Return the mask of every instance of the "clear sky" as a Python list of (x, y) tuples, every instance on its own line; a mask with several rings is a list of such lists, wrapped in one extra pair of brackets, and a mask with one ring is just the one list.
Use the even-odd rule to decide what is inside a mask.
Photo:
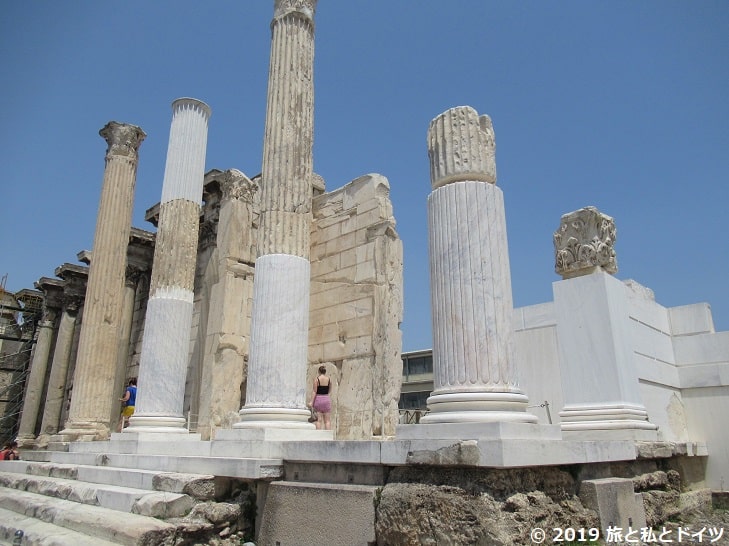
[[(555, 275), (552, 236), (563, 214), (591, 204), (616, 219), (618, 278), (633, 279), (654, 290), (657, 301), (667, 307), (709, 301), (717, 330), (729, 330), (729, 241), (726, 221), (729, 192), (729, 1), (644, 1), (320, 0), (316, 17), (314, 167), (332, 190), (363, 174), (377, 171), (389, 178), (398, 232), (403, 241), (405, 281), (404, 350), (431, 347), (426, 212), (430, 183), (425, 134), (430, 120), (451, 106), (468, 105), (492, 117), (496, 134), (498, 183), (505, 196), (514, 303), (521, 306), (551, 301)], [(107, 145), (97, 132), (109, 119), (140, 125), (148, 135), (140, 150), (133, 225), (154, 231), (143, 219), (145, 210), (160, 200), (173, 99), (189, 95), (211, 105), (206, 169), (237, 168), (252, 176), (260, 172), (273, 1), (129, 0), (125, 2), (7, 0), (0, 21), (0, 144), (2, 232), (0, 239), (0, 277), (7, 275), (7, 290), (26, 288), (64, 262), (76, 263), (76, 253), (92, 246)]]

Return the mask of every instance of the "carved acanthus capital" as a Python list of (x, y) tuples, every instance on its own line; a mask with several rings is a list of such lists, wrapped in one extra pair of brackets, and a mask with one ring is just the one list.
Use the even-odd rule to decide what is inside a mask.
[(44, 306), (43, 310), (43, 314), (39, 325), (42, 327), (52, 328), (54, 326), (59, 310), (59, 309), (52, 307)]
[(317, 0), (275, 0), (274, 15), (274, 19), (293, 13), (299, 14), (304, 16), (308, 19), (313, 21), (316, 8)]
[(248, 203), (253, 203), (255, 193), (258, 189), (258, 185), (253, 182), (243, 173), (236, 169), (229, 169), (223, 173), (220, 182), (223, 200), (242, 200)]
[(431, 184), (433, 189), (455, 182), (464, 181), (480, 181), (496, 184), (495, 147), (495, 134), (490, 117), (486, 115), (479, 116), (476, 110), (468, 106), (451, 108), (431, 121), (428, 132), (428, 150), (431, 172)]
[(84, 301), (84, 296), (77, 295), (73, 294), (64, 294), (64, 301), (63, 308), (64, 312), (74, 315), (78, 312)]
[(125, 270), (125, 285), (130, 288), (136, 288), (139, 281), (142, 276), (147, 270), (144, 268), (131, 264), (127, 264)]
[(586, 207), (562, 216), (559, 229), (555, 232), (553, 237), (556, 257), (555, 264), (555, 271), (564, 278), (569, 278), (589, 274), (597, 270), (603, 270), (610, 274), (615, 274), (617, 270), (617, 261), (614, 246), (616, 239), (616, 228), (613, 218), (601, 213), (594, 207)]
[(138, 151), (139, 147), (147, 134), (139, 127), (134, 125), (110, 121), (98, 132), (106, 141), (108, 145), (107, 151), (107, 155), (121, 156), (130, 157), (136, 159), (138, 155)]

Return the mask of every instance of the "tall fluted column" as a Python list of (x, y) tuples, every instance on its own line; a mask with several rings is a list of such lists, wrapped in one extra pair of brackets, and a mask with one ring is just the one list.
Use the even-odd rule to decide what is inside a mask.
[(54, 327), (58, 309), (49, 306), (46, 300), (43, 316), (39, 326), (39, 330), (23, 402), (23, 406), (18, 433), (18, 441), (22, 444), (36, 438), (35, 430), (43, 392), (43, 388), (53, 339)]
[(255, 271), (248, 381), (245, 406), (239, 411), (241, 420), (234, 428), (315, 428), (307, 422), (306, 397), (310, 279), (310, 243), (313, 158), (313, 73), (315, 0), (275, 0), (270, 60), (261, 188), (261, 213), (258, 234), (258, 254)]
[(512, 314), (513, 310), (503, 193), (496, 185), (495, 140), (491, 120), (469, 107), (458, 107), (446, 111), (431, 122), (428, 133), (428, 148), (430, 160), (432, 192), (428, 199), (428, 216), (433, 334), (434, 390), (427, 402), (431, 412), (421, 419), (421, 423), (514, 422), (535, 423), (537, 418), (526, 412), (528, 398), (518, 387), (514, 359)]
[(55, 350), (53, 355), (40, 432), (40, 436), (52, 435), (58, 433), (62, 408), (65, 396), (67, 377), (72, 349), (78, 310), (80, 302), (78, 298), (72, 297), (66, 299), (62, 311), (56, 338)]
[(152, 270), (141, 355), (135, 415), (130, 420), (130, 425), (124, 432), (186, 432), (183, 408), (190, 333), (193, 311), (193, 292), (199, 230), (200, 203), (202, 195), (210, 108), (198, 99), (182, 98), (172, 102), (173, 112)]
[(92, 253), (93, 261), (90, 266), (79, 347), (74, 378), (74, 387), (68, 421), (62, 433), (78, 438), (107, 438), (110, 426), (109, 418), (114, 396), (113, 392), (125, 271), (126, 253), (129, 238), (138, 159), (138, 149), (146, 134), (137, 126), (111, 121), (99, 133), (107, 142), (106, 164)]

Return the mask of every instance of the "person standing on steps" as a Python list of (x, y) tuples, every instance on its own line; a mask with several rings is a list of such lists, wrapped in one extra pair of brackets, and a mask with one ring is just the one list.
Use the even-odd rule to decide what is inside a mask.
[(321, 365), (318, 370), (318, 375), (313, 384), (313, 389), (312, 408), (321, 416), (315, 423), (317, 429), (331, 430), (330, 411), (331, 413), (331, 401), (330, 394), (331, 380), (326, 374), (326, 366)]
[(134, 414), (137, 388), (137, 378), (131, 378), (126, 388), (124, 396), (120, 400), (122, 403), (122, 409), (120, 423), (118, 432), (122, 432), (125, 427), (129, 425), (129, 418)]

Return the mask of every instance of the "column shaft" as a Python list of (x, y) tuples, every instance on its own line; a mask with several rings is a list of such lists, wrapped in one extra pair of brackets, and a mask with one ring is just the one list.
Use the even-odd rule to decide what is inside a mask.
[(76, 313), (65, 307), (61, 315), (51, 367), (40, 432), (41, 435), (51, 435), (58, 433), (61, 412), (65, 397), (66, 383), (76, 324)]
[(193, 291), (199, 227), (200, 203), (203, 187), (208, 124), (211, 108), (197, 99), (183, 98), (172, 102), (173, 113), (160, 209), (159, 225), (156, 239), (140, 364), (136, 410), (125, 432), (186, 432), (183, 411), (185, 384), (193, 309)]
[(514, 358), (513, 310), (503, 194), (496, 184), (494, 130), (487, 115), (480, 117), (471, 107), (459, 107), (448, 111), (432, 121), (429, 132), (429, 153), (431, 161), (431, 182), (434, 189), (428, 200), (428, 216), (433, 332), (434, 390), (427, 403), (431, 411), (421, 419), (421, 423), (512, 422), (536, 422), (537, 418), (526, 412), (528, 398), (518, 387)]
[(18, 440), (31, 440), (35, 438), (35, 431), (43, 390), (53, 337), (53, 330), (56, 312), (47, 308), (45, 315), (41, 321), (35, 349), (25, 392), (18, 434)]
[(74, 387), (68, 421), (62, 433), (75, 437), (107, 438), (109, 433), (118, 343), (127, 249), (129, 241), (139, 146), (146, 135), (138, 126), (110, 122), (99, 133), (109, 143), (89, 274), (76, 367), (74, 377)]
[(313, 91), (314, 15), (317, 0), (298, 1), (276, 0), (273, 20), (261, 189), (261, 212), (258, 233), (258, 257), (255, 271), (248, 381), (245, 406), (240, 411), (241, 421), (234, 426), (238, 428), (272, 427), (291, 428), (315, 428), (307, 422), (306, 389), (310, 280), (309, 265), (313, 160)]

